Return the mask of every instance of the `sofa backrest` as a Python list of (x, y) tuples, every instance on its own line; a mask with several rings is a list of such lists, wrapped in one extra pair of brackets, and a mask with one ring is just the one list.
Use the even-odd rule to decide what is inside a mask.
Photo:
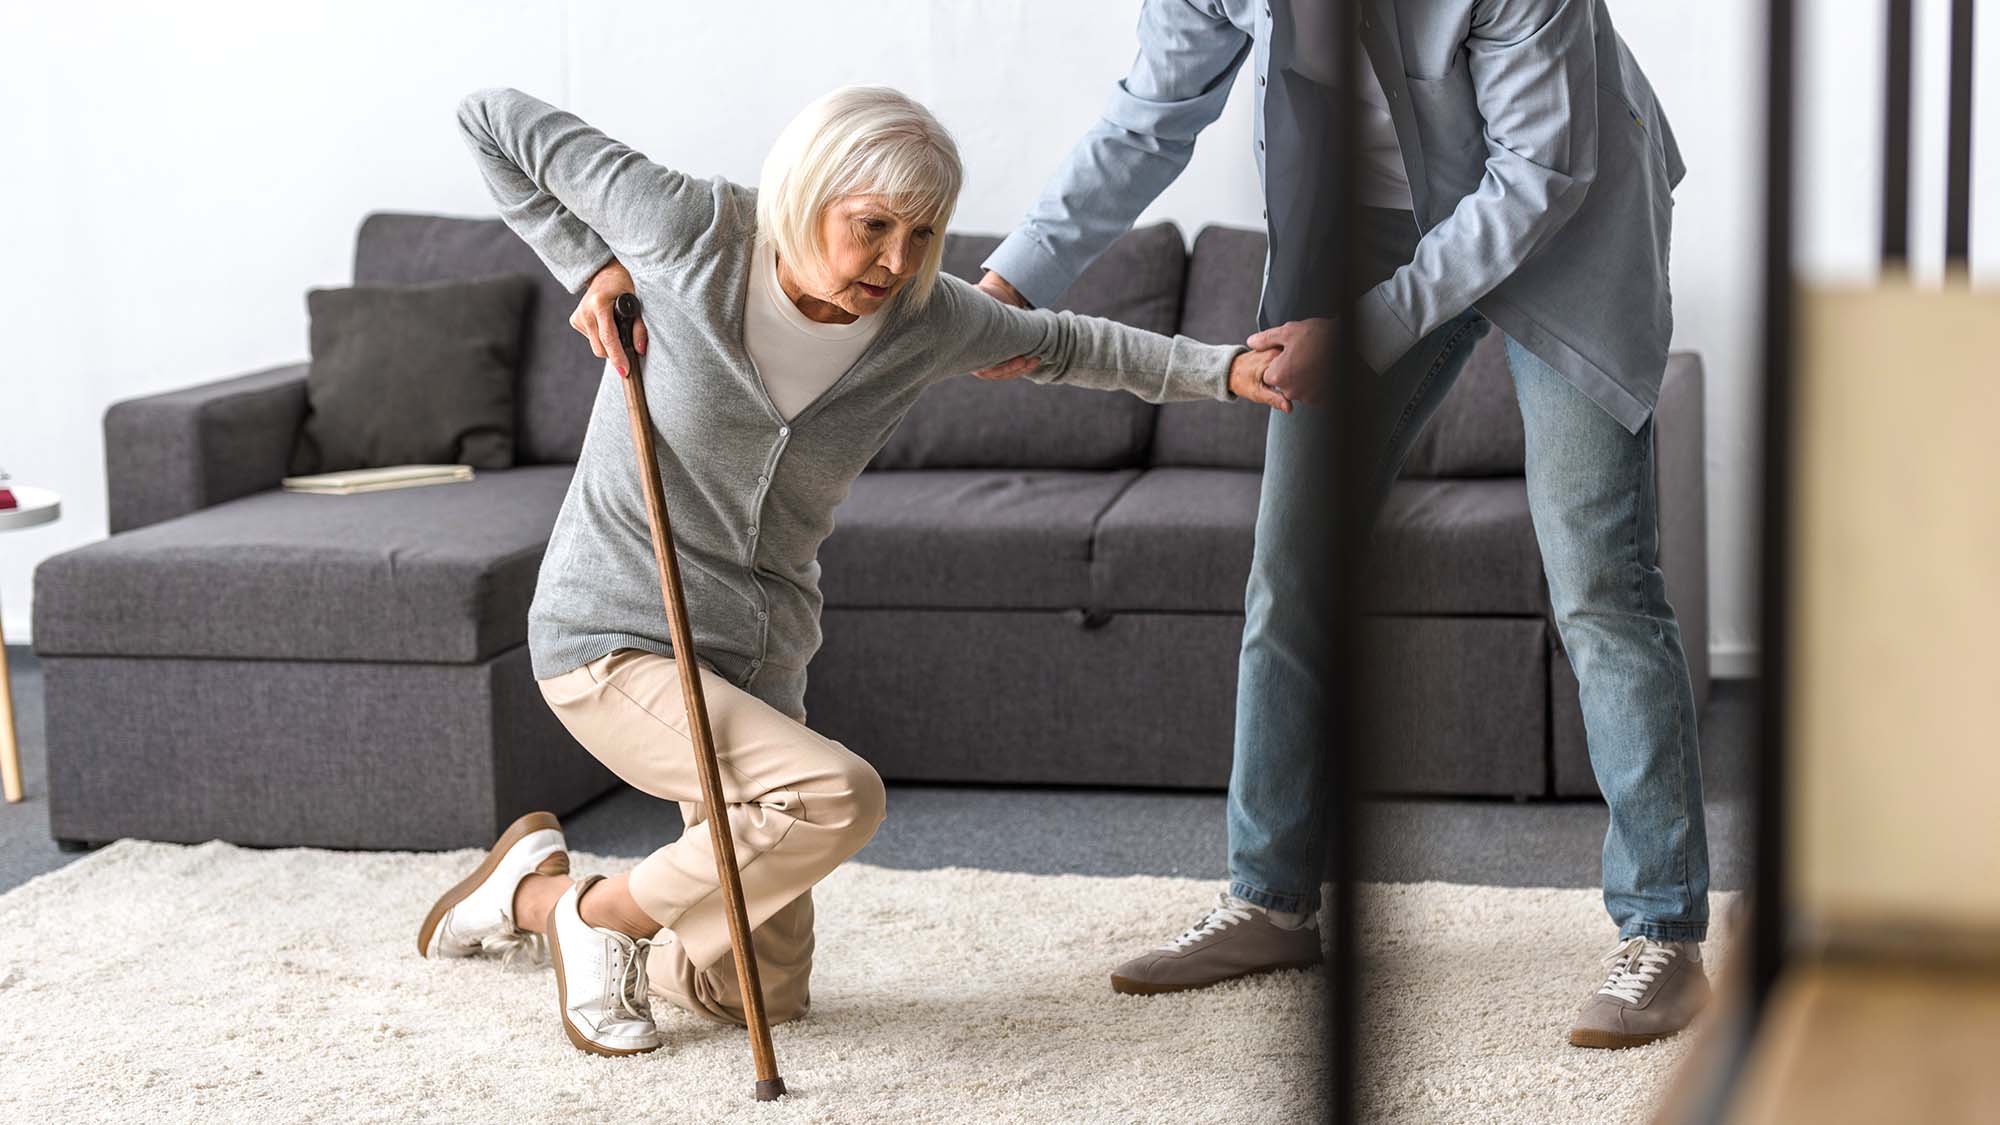
[[(1143, 465), (1152, 437), (1155, 407), (1131, 395), (1034, 384), (1025, 379), (986, 381), (967, 374), (947, 378), (925, 391), (892, 438), (871, 463), (871, 468), (1107, 468)], [(1172, 224), (1162, 223), (1130, 231), (1103, 253), (1051, 307), (1104, 317), (1165, 334), (1177, 332), (1187, 259), (1182, 233)], [(1001, 241), (994, 236), (947, 234), (943, 265), (945, 271), (974, 282), (981, 275), (980, 264)]]
[[(1466, 477), (1520, 475), (1524, 465), (1522, 423), (1499, 331), (1490, 331), (1475, 350), (1453, 388), (1419, 438), (1405, 463), (1404, 477)], [(1255, 332), (1267, 238), (1261, 231), (1211, 226), (1198, 233), (1188, 267), (1181, 332), (1208, 343), (1241, 342)], [(1268, 411), (1221, 403), (1172, 403), (1159, 406), (1149, 463), (1157, 465), (1261, 468)]]
[[(1259, 231), (1210, 226), (1198, 233), (1189, 262), (1181, 315), (1181, 332), (1206, 344), (1242, 343), (1256, 331), (1267, 237)], [(1244, 403), (1184, 402), (1158, 406), (1150, 462), (1156, 465), (1262, 468), (1268, 409), (1252, 409)]]
[[(967, 374), (944, 380), (926, 391), (871, 468), (1103, 468), (1155, 465), (1261, 468), (1267, 412), (1235, 403), (1173, 403), (1155, 407), (1129, 395), (1034, 385), (1026, 380), (984, 381)], [(567, 322), (576, 302), (502, 220), (383, 212), (366, 216), (357, 237), (353, 280), (358, 283), (402, 283), (526, 272), (539, 282), (526, 331), (523, 368), (517, 390), (516, 458), (522, 464), (573, 462), (578, 457), (603, 363)], [(1266, 239), (1260, 231), (1213, 226), (1202, 229), (1189, 255), (1177, 226), (1162, 223), (1132, 230), (1101, 255), (1051, 307), (1109, 318), (1165, 334), (1179, 332), (1210, 343), (1239, 342), (1255, 331)], [(1403, 475), (1433, 477), (1517, 475), (1523, 471), (1522, 426), (1498, 331), (1485, 338), (1408, 458)], [(948, 234), (943, 268), (964, 279), (977, 280), (981, 263), (1001, 240), (995, 236)]]
[(518, 271), (535, 277), (539, 283), (523, 342), (523, 365), (516, 393), (516, 461), (522, 464), (573, 462), (578, 458), (604, 362), (595, 357), (587, 341), (567, 325), (577, 300), (556, 281), (532, 250), (499, 219), (474, 219), (420, 214), (376, 213), (365, 217), (357, 237), (354, 271), (355, 283), (398, 283), (471, 278)]

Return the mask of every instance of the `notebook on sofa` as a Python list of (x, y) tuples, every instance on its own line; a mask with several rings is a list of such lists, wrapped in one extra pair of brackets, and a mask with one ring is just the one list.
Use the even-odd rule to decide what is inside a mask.
[(330, 495), (339, 495), (397, 489), (473, 480), (474, 471), (471, 465), (434, 465), (424, 464), (348, 470), (282, 478), (282, 487), (287, 490)]

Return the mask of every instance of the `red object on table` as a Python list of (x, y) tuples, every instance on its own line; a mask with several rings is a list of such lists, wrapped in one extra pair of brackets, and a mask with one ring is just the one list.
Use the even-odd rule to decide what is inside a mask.
[(12, 492), (5, 488), (0, 488), (0, 510), (18, 508), (18, 503)]

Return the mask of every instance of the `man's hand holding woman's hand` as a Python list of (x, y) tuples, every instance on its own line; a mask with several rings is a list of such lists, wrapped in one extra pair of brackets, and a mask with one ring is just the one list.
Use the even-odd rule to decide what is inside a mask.
[(1238, 397), (1248, 398), (1288, 413), (1295, 402), (1318, 403), (1322, 384), (1333, 361), (1337, 322), (1329, 317), (1294, 321), (1251, 335), (1245, 343), (1251, 350), (1238, 356), (1230, 369), (1230, 388)]
[[(619, 341), (613, 310), (616, 300), (621, 294), (633, 292), (633, 281), (628, 271), (614, 258), (593, 276), (583, 297), (569, 320), (569, 325), (588, 339), (596, 356), (611, 359), (622, 378), (628, 374), (631, 365)], [(633, 326), (634, 350), (642, 355), (647, 351), (647, 335), (644, 323), (642, 319)]]
[(1229, 390), (1239, 398), (1259, 403), (1278, 410), (1289, 413), (1292, 407), (1290, 399), (1266, 382), (1267, 372), (1281, 353), (1276, 347), (1239, 353), (1232, 362), (1228, 377)]
[(1318, 403), (1322, 384), (1328, 376), (1333, 362), (1337, 321), (1331, 318), (1314, 318), (1289, 322), (1251, 335), (1246, 342), (1253, 355), (1268, 354), (1272, 356), (1261, 375), (1264, 382), (1291, 401)]

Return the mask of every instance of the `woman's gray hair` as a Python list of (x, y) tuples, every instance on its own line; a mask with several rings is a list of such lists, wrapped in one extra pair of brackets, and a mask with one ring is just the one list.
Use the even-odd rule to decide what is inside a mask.
[(925, 107), (897, 90), (883, 86), (849, 86), (833, 90), (807, 106), (779, 133), (762, 166), (757, 203), (758, 238), (770, 242), (779, 256), (817, 274), (824, 261), (819, 226), (826, 207), (842, 197), (865, 194), (886, 196), (901, 216), (934, 227), (920, 267), (898, 299), (920, 308), (930, 297), (940, 265), (947, 228), (963, 181), (963, 167), (953, 138)]

